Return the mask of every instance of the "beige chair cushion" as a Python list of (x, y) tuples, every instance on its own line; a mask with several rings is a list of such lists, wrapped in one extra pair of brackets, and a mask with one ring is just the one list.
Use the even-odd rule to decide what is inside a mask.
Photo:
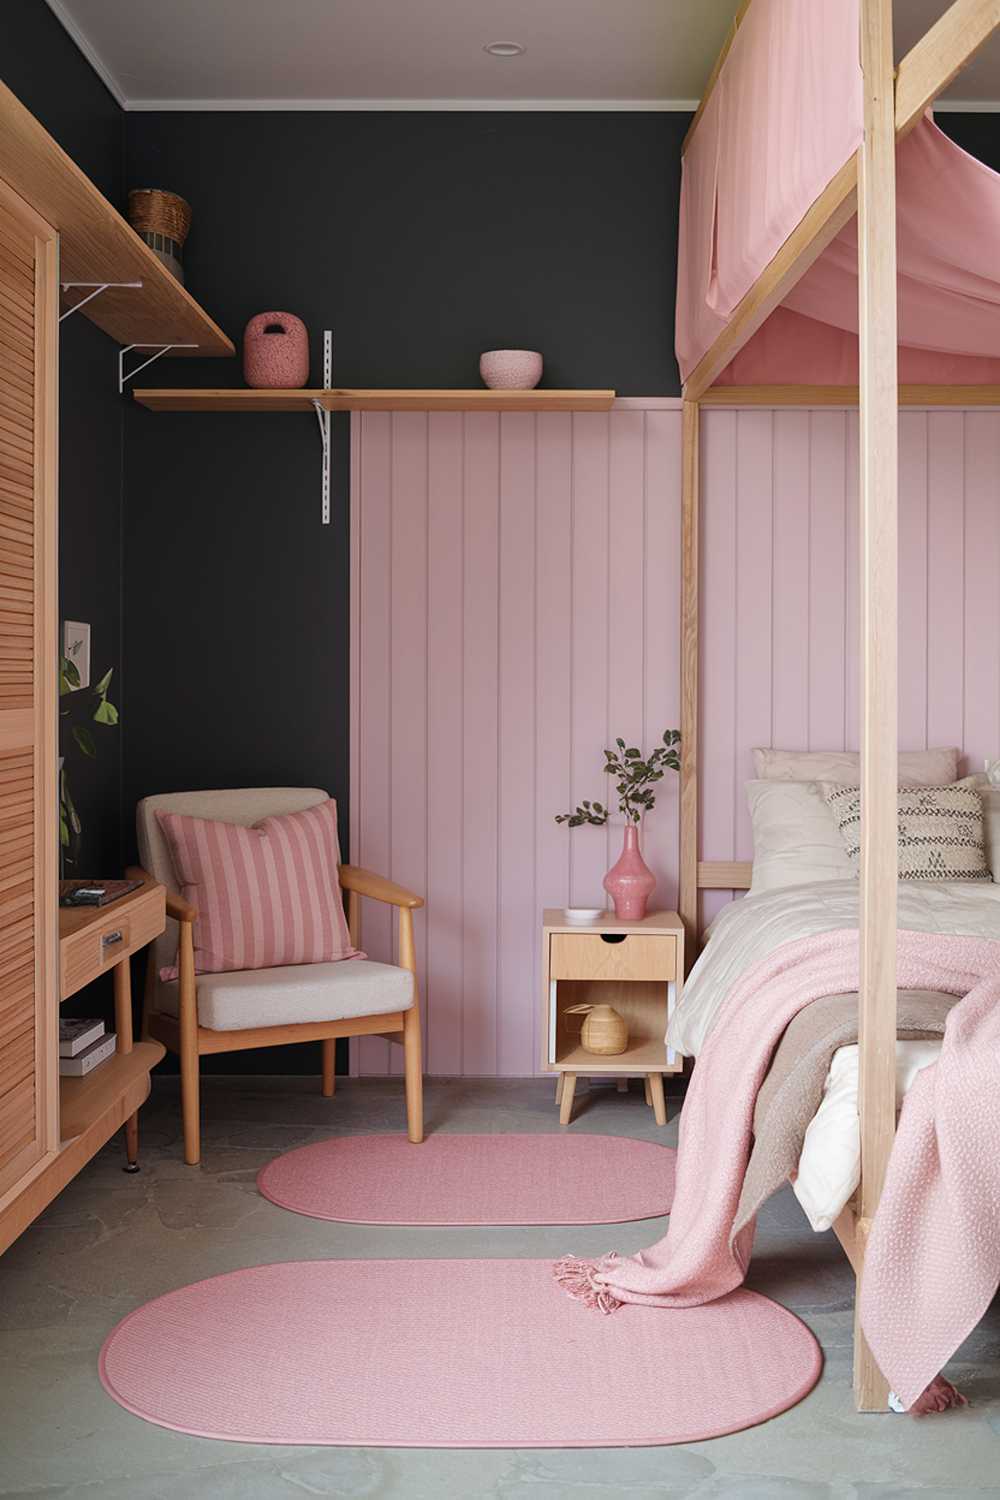
[[(199, 976), (197, 983), (197, 1007), (200, 1026), (223, 1031), (380, 1015), (410, 1009), (414, 996), (413, 975), (406, 969), (366, 960), (354, 959), (331, 963), (310, 964)], [(159, 984), (160, 1009), (176, 1017), (179, 1006), (177, 981)]]
[[(248, 827), (265, 817), (301, 811), (328, 800), (328, 792), (315, 788), (287, 788), (286, 787), (192, 791), (154, 795), (139, 801), (136, 814), (138, 847), (141, 865), (176, 896), (180, 893), (167, 843), (155, 815), (157, 810), (204, 818), (212, 818)], [(168, 918), (164, 933), (153, 944), (150, 958), (155, 974), (175, 961), (177, 949), (177, 923)], [(166, 985), (157, 979), (154, 991), (154, 1008), (170, 1012)]]

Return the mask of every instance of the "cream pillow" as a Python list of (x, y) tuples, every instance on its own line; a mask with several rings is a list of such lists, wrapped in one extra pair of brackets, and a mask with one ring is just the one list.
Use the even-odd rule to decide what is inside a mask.
[(746, 786), (753, 831), (754, 855), (750, 896), (801, 884), (855, 878), (857, 871), (847, 853), (837, 823), (816, 782), (762, 779), (749, 781)]
[(1000, 788), (985, 783), (977, 777), (977, 785), (982, 801), (986, 857), (992, 873), (992, 878), (996, 883), (1000, 872)]
[[(980, 792), (971, 779), (948, 786), (900, 787), (897, 792), (898, 874), (899, 881), (992, 881), (985, 853), (983, 804)], [(822, 787), (824, 799), (833, 812), (854, 871), (858, 868), (860, 852), (861, 804), (860, 788), (825, 782)]]
[[(753, 751), (756, 775), (760, 780), (809, 781), (856, 785), (860, 779), (860, 754), (855, 751), (792, 751), (760, 748)], [(899, 753), (898, 782), (903, 786), (930, 786), (954, 784), (958, 779), (958, 764), (959, 752), (955, 747)]]

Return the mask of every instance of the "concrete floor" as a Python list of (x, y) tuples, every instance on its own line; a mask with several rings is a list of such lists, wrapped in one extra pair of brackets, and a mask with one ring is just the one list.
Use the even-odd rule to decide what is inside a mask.
[[(813, 1236), (789, 1191), (772, 1200), (762, 1216), (750, 1284), (797, 1312), (818, 1335), (827, 1361), (820, 1384), (804, 1402), (769, 1423), (728, 1437), (677, 1447), (632, 1450), (486, 1451), (274, 1448), (190, 1438), (144, 1423), (106, 1397), (96, 1376), (97, 1351), (110, 1328), (133, 1307), (176, 1286), (239, 1267), (300, 1257), (538, 1257), (638, 1249), (660, 1235), (664, 1221), (593, 1227), (410, 1229), (330, 1224), (287, 1213), (257, 1196), (254, 1181), (258, 1168), (280, 1151), (330, 1135), (402, 1128), (401, 1084), (342, 1080), (331, 1104), (308, 1078), (207, 1079), (203, 1088), (204, 1155), (201, 1169), (185, 1168), (180, 1155), (176, 1079), (159, 1079), (142, 1117), (142, 1173), (124, 1176), (120, 1144), (114, 1141), (0, 1260), (0, 1495), (129, 1500), (272, 1500), (308, 1496), (380, 1497), (386, 1500), (651, 1500), (655, 1497), (737, 1497), (741, 1500), (845, 1500), (1000, 1496), (1000, 1305), (994, 1308), (948, 1369), (974, 1403), (970, 1410), (927, 1419), (854, 1414), (850, 1388), (853, 1282), (833, 1235)], [(558, 1131), (549, 1081), (464, 1081), (430, 1083), (427, 1093), (428, 1128), (464, 1132)], [(574, 1130), (675, 1141), (676, 1121), (658, 1133), (635, 1083), (627, 1097), (599, 1085), (581, 1093)]]

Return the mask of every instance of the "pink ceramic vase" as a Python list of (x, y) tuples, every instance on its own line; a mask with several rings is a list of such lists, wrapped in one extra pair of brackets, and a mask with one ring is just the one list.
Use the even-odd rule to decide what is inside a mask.
[(261, 389), (301, 389), (307, 385), (309, 368), (309, 349), (307, 329), (300, 319), (286, 312), (274, 311), (257, 314), (246, 325), (243, 342), (244, 377), (248, 386)]
[(623, 850), (618, 860), (607, 873), (603, 882), (604, 888), (612, 898), (616, 917), (624, 921), (639, 921), (645, 916), (647, 904), (656, 886), (655, 877), (644, 862), (639, 847), (638, 827), (630, 822), (625, 829)]

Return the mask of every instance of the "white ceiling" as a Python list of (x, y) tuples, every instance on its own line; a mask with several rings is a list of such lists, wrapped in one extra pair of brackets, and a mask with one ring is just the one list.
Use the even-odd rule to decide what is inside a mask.
[[(279, 0), (47, 0), (119, 100), (130, 109), (280, 108), (421, 109), (476, 108), (693, 109), (735, 12), (739, 0)], [(951, 100), (1000, 109), (1000, 41), (982, 54), (952, 87)], [(896, 0), (897, 50), (904, 53), (946, 6), (947, 0)], [(493, 41), (516, 41), (527, 48), (523, 56), (496, 59), (482, 50)]]

